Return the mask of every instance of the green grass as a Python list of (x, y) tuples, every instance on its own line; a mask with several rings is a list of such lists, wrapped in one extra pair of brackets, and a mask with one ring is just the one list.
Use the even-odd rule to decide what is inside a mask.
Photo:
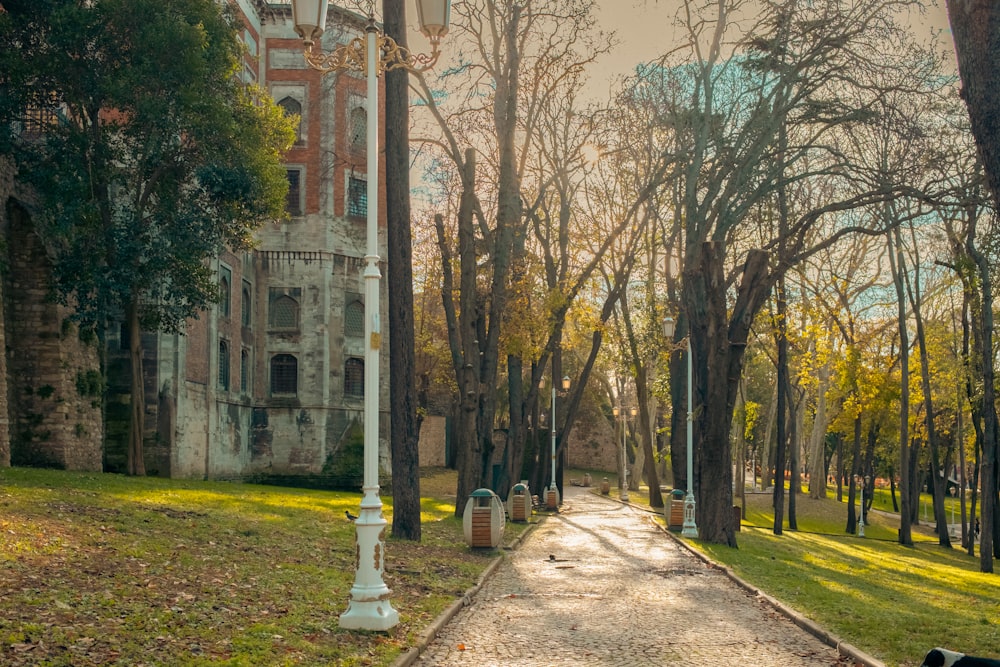
[[(386, 634), (340, 631), (337, 618), (345, 610), (354, 575), (354, 526), (344, 518), (345, 509), (356, 513), (361, 495), (243, 484), (183, 481), (15, 468), (0, 470), (0, 664), (86, 667), (90, 665), (387, 665), (412, 644), (428, 624), (477, 580), (497, 552), (475, 552), (465, 546), (461, 523), (454, 515), (454, 472), (432, 471), (422, 482), (422, 540), (419, 544), (388, 538), (385, 579), (402, 622)], [(526, 527), (508, 523), (504, 541), (510, 542)], [(391, 498), (383, 498), (385, 515), (391, 524)]]
[(798, 531), (784, 529), (782, 536), (774, 536), (770, 494), (747, 495), (747, 517), (738, 536), (738, 549), (691, 540), (692, 545), (751, 584), (807, 616), (832, 633), (892, 666), (915, 667), (929, 648), (944, 646), (976, 655), (1000, 656), (1000, 575), (979, 573), (979, 558), (970, 558), (964, 550), (940, 548), (927, 526), (914, 528), (915, 547), (903, 547), (896, 542), (898, 517), (870, 514), (865, 539), (845, 534), (846, 506), (832, 499), (814, 500), (802, 495), (797, 498)]
[[(898, 515), (869, 513), (865, 539), (845, 534), (847, 507), (834, 499), (832, 489), (827, 500), (812, 500), (805, 494), (797, 496), (797, 531), (787, 529), (787, 512), (782, 536), (773, 535), (773, 514), (770, 494), (747, 494), (747, 517), (737, 535), (738, 549), (688, 539), (688, 543), (750, 584), (806, 615), (837, 637), (884, 661), (890, 667), (917, 667), (928, 649), (943, 646), (975, 655), (1000, 656), (1000, 574), (980, 574), (978, 557), (972, 558), (953, 540), (953, 550), (938, 547), (928, 495), (920, 499), (928, 508), (929, 518), (913, 528), (914, 548), (902, 547), (897, 543)], [(888, 490), (876, 495), (875, 509), (892, 512)], [(631, 503), (648, 506), (648, 489), (643, 486), (640, 492), (631, 492)], [(949, 522), (953, 502), (959, 519), (958, 499), (945, 499)]]

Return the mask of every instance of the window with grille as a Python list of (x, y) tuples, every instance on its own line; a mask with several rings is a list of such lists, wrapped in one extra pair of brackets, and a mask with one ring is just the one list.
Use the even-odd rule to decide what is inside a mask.
[(220, 295), (219, 308), (220, 315), (227, 317), (230, 315), (231, 303), (231, 292), (230, 288), (231, 282), (231, 271), (228, 267), (220, 266), (219, 273), (220, 273), (219, 284)]
[(345, 308), (344, 325), (344, 335), (350, 337), (363, 337), (364, 333), (364, 306), (359, 300), (354, 300), (347, 304)]
[(230, 384), (229, 380), (230, 372), (229, 346), (226, 341), (220, 341), (219, 346), (219, 361), (218, 365), (219, 373), (218, 384), (220, 389), (228, 392)]
[(293, 355), (287, 354), (278, 354), (273, 357), (270, 363), (271, 385), (271, 394), (297, 394), (297, 359)]
[(348, 183), (348, 198), (347, 211), (349, 216), (358, 217), (365, 217), (367, 214), (367, 181), (350, 176)]
[(367, 142), (367, 113), (363, 108), (357, 107), (352, 111), (350, 121), (350, 133), (349, 140), (351, 148), (355, 150), (365, 150)]
[(345, 361), (344, 382), (344, 395), (350, 397), (364, 397), (364, 360), (357, 358), (350, 358)]
[(295, 168), (287, 168), (286, 173), (288, 184), (288, 192), (286, 196), (286, 212), (293, 216), (298, 216), (302, 215), (301, 174), (301, 169)]
[(241, 293), (241, 323), (243, 327), (250, 327), (251, 325), (252, 305), (251, 300), (251, 289), (250, 285), (247, 281), (243, 281), (243, 285)]
[(270, 320), (270, 324), (273, 328), (282, 329), (298, 329), (299, 306), (296, 300), (286, 295), (275, 298), (271, 305)]
[(250, 386), (250, 359), (248, 350), (245, 349), (241, 351), (240, 380), (240, 391), (244, 393), (249, 392)]

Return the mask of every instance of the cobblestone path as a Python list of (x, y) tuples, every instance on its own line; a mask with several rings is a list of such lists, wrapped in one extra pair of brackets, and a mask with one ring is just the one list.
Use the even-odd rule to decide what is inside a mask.
[(494, 575), (483, 586), (470, 604), (448, 623), (414, 664), (425, 666), (563, 667), (572, 665), (631, 666), (683, 665), (690, 666), (830, 667), (841, 664), (835, 651), (686, 551), (654, 525), (646, 513), (580, 489), (569, 488), (563, 510), (535, 529), (516, 552), (509, 553)]

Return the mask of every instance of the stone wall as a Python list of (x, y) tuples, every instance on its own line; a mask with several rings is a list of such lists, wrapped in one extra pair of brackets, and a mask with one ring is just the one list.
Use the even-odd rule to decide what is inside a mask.
[(34, 231), (32, 220), (26, 208), (11, 197), (6, 203), (3, 235), (6, 245), (6, 269), (3, 282), (4, 335), (6, 344), (7, 410), (10, 438), (10, 462), (15, 465), (41, 465), (73, 470), (102, 471), (103, 424), (101, 414), (101, 382), (96, 340), (82, 340), (78, 329), (70, 320), (71, 311), (52, 302), (49, 289), (50, 263), (44, 248)]

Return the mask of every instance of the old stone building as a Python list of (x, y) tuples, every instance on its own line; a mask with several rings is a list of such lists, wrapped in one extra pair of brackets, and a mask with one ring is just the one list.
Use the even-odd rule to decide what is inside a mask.
[[(245, 25), (242, 36), (247, 48), (243, 77), (264, 87), (288, 114), (300, 117), (297, 140), (286, 156), (289, 220), (260, 229), (257, 250), (243, 254), (226, 253), (213, 261), (223, 299), (190, 323), (184, 335), (149, 333), (143, 336), (146, 416), (146, 471), (171, 477), (224, 478), (295, 475), (358, 476), (342, 463), (360, 457), (364, 385), (364, 292), (362, 280), (367, 204), (366, 123), (370, 109), (361, 73), (321, 74), (306, 67), (287, 1), (237, 0)], [(39, 463), (72, 469), (123, 470), (129, 397), (127, 339), (114, 327), (105, 338), (108, 383), (103, 415), (93, 372), (100, 367), (95, 341), (80, 341), (64, 312), (46, 300), (46, 259), (8, 169), (0, 173), (0, 195), (6, 203), (0, 225), (5, 241), (3, 296), (6, 353), (0, 373), (8, 379), (0, 393), (0, 416), (10, 422), (0, 439), (0, 463)], [(322, 47), (328, 51), (363, 34), (367, 18), (332, 5)], [(388, 358), (383, 345), (380, 382), (381, 450), (387, 466), (388, 400)]]
[[(321, 74), (306, 67), (288, 4), (240, 1), (246, 19), (245, 40), (249, 57), (244, 75), (262, 85), (285, 111), (300, 118), (297, 139), (286, 157), (289, 220), (260, 229), (258, 249), (242, 255), (224, 254), (215, 263), (223, 300), (190, 325), (185, 336), (158, 334), (145, 340), (148, 420), (153, 431), (147, 439), (147, 466), (167, 476), (213, 478), (292, 475), (351, 476), (339, 465), (360, 451), (364, 382), (364, 304), (362, 275), (365, 251), (366, 175), (365, 129), (370, 110), (361, 73)], [(366, 18), (332, 6), (322, 46), (328, 51), (363, 33)], [(382, 453), (386, 453), (388, 382), (380, 383)], [(387, 352), (382, 348), (382, 378), (388, 377)]]

